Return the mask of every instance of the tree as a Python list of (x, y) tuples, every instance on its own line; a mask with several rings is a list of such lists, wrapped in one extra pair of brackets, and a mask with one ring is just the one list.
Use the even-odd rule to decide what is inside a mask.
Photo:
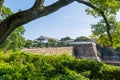
[(71, 39), (68, 35), (67, 37), (61, 38), (60, 41), (64, 41), (71, 40)]
[(74, 40), (77, 41), (90, 41), (92, 40), (85, 36), (81, 36), (79, 37), (78, 37)]
[(0, 47), (0, 48), (6, 50), (4, 51), (11, 50), (15, 51), (22, 48), (23, 48), (23, 47), (25, 44), (25, 38), (23, 37), (24, 31), (25, 31), (23, 27), (22, 26), (20, 27), (11, 33)]
[[(107, 32), (105, 22), (102, 18), (97, 24), (92, 25), (91, 30), (92, 28), (92, 32), (95, 38), (96, 36), (97, 40), (97, 43), (101, 45), (101, 46), (105, 46), (103, 45), (108, 46), (110, 45), (110, 43), (109, 38), (106, 33), (107, 33), (106, 30)], [(113, 41), (113, 43), (112, 47), (115, 48), (120, 47), (120, 22), (118, 22), (116, 21), (116, 17), (114, 15), (110, 15), (108, 18), (109, 23), (111, 27), (110, 28), (110, 33), (112, 37)]]
[[(24, 39), (23, 35), (25, 31), (25, 30), (23, 26), (21, 26), (18, 28), (10, 34), (7, 38), (3, 43), (4, 44), (0, 45), (0, 48), (6, 50), (4, 51), (10, 50), (14, 50), (14, 51), (19, 49), (23, 47), (25, 42), (25, 37)], [(0, 21), (2, 22), (5, 18), (12, 14), (11, 10), (8, 8), (4, 6), (3, 7), (4, 11), (1, 15), (1, 17), (2, 17)]]
[(45, 44), (41, 42), (39, 42), (38, 44), (37, 42), (37, 47), (43, 48)]
[(64, 42), (59, 42), (57, 45), (57, 47), (65, 47), (72, 46), (68, 43), (70, 42), (66, 42), (62, 41)]
[(49, 43), (51, 47), (56, 47), (57, 43), (56, 40), (52, 39), (49, 39), (48, 42)]
[(32, 48), (33, 46), (33, 41), (31, 40), (26, 40), (24, 47), (28, 48)]
[(2, 8), (4, 0), (0, 0), (0, 14), (1, 16)]
[[(22, 25), (27, 23), (38, 18), (40, 18), (44, 16), (46, 16), (52, 13), (69, 4), (75, 1), (78, 1), (76, 2), (81, 3), (93, 9), (92, 11), (90, 10), (86, 11), (89, 13), (92, 13), (93, 16), (95, 12), (95, 15), (102, 16), (105, 21), (107, 28), (107, 33), (110, 39), (110, 40), (112, 44), (112, 38), (109, 32), (110, 28), (110, 26), (107, 20), (106, 13), (111, 13), (115, 14), (119, 9), (120, 8), (119, 4), (120, 6), (120, 1), (118, 0), (103, 0), (105, 1), (101, 0), (59, 0), (52, 4), (47, 6), (44, 6), (44, 1), (46, 0), (35, 0), (35, 3), (34, 4), (30, 9), (19, 12), (12, 15), (8, 17), (3, 21), (0, 24), (0, 45), (4, 42), (8, 35), (12, 32), (17, 28)], [(2, 6), (4, 0), (0, 0), (0, 8), (1, 10)]]
[[(105, 22), (106, 26), (106, 31), (109, 38), (110, 44), (109, 46), (111, 46), (109, 47), (113, 46), (113, 42), (112, 37), (110, 33), (110, 28), (111, 30), (110, 26), (111, 27), (108, 21), (108, 20), (107, 16), (111, 14), (117, 14), (115, 13), (119, 10), (120, 6), (119, 8), (120, 1), (116, 0), (112, 0), (110, 3), (109, 0), (100, 1), (100, 0), (99, 1), (97, 0), (94, 1), (90, 0), (91, 4), (96, 4), (92, 7), (96, 10), (87, 9), (86, 11), (89, 12), (87, 13), (93, 15), (94, 17), (98, 17), (98, 16), (103, 18)], [(96, 6), (100, 7), (98, 8), (94, 7)], [(99, 4), (102, 3), (104, 4)]]

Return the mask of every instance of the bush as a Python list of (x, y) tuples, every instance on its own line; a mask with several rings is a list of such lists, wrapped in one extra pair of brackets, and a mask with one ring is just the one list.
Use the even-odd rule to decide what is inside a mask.
[(120, 75), (120, 67), (113, 66), (98, 62), (90, 60), (84, 59), (75, 59), (74, 57), (66, 55), (65, 54), (57, 56), (58, 55), (51, 55), (47, 56), (43, 55), (38, 55), (22, 52), (10, 52), (10, 54), (5, 54), (2, 52), (0, 52), (0, 80), (36, 80), (84, 80), (95, 79), (109, 80), (113, 79), (116, 80), (120, 80), (119, 73)]

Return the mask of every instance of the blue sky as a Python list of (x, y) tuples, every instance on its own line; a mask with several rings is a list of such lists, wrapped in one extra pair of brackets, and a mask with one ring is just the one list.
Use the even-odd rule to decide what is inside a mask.
[[(83, 5), (76, 2), (73, 3), (61, 9), (56, 12), (49, 15), (35, 20), (28, 23), (22, 26), (24, 26), (26, 30), (26, 31), (24, 35), (25, 38), (28, 39), (32, 39), (32, 40), (39, 37), (39, 36), (44, 35), (42, 36), (47, 36), (59, 39), (63, 37), (69, 36), (74, 39), (77, 37), (84, 35), (85, 36), (89, 36), (91, 33), (91, 28), (90, 24), (92, 24), (96, 23), (99, 19), (97, 19), (91, 16), (92, 15), (87, 15), (85, 12), (85, 10), (87, 7)], [(10, 8), (13, 12), (17, 12), (19, 10), (17, 9), (21, 9), (24, 10), (29, 8), (33, 5), (35, 0), (5, 0), (5, 1), (4, 5)], [(58, 0), (46, 0), (45, 3), (45, 5), (48, 5)], [(120, 13), (118, 13), (118, 15), (117, 19), (120, 20)]]

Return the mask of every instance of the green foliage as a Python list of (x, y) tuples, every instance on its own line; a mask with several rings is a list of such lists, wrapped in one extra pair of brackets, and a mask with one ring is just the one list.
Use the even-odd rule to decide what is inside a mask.
[(57, 44), (56, 40), (52, 39), (49, 39), (48, 42), (49, 43), (51, 47), (56, 47), (57, 45)]
[(75, 59), (74, 57), (66, 55), (67, 54), (59, 55), (51, 55), (47, 56), (43, 55), (38, 55), (22, 52), (9, 52), (9, 54), (3, 54), (2, 50), (0, 53), (0, 79), (3, 80), (87, 80), (92, 79), (97, 80), (95, 79), (104, 80), (119, 80), (120, 78), (119, 76), (120, 72), (120, 67), (118, 67), (107, 65), (103, 63), (100, 63), (98, 62), (85, 59)]
[(4, 19), (9, 16), (13, 14), (14, 13), (10, 10), (11, 9), (4, 6), (2, 6), (2, 14), (1, 15), (2, 19)]
[(64, 41), (71, 40), (71, 39), (68, 35), (67, 37), (61, 38), (60, 41)]
[(6, 50), (4, 51), (11, 50), (15, 50), (13, 51), (20, 49), (24, 46), (25, 42), (25, 38), (23, 37), (24, 31), (25, 31), (23, 27), (22, 26), (18, 28), (13, 32), (11, 33), (5, 41), (0, 47), (0, 48)]
[[(111, 44), (109, 40), (109, 38), (106, 33), (107, 29), (105, 28), (107, 28), (104, 20), (102, 19), (101, 18), (100, 22), (96, 23), (98, 24), (92, 25), (91, 30), (92, 28), (92, 32), (94, 36), (95, 37), (99, 38), (97, 39), (97, 43), (103, 46), (103, 45), (108, 46)], [(110, 33), (112, 37), (113, 42), (113, 46), (111, 47), (115, 48), (120, 47), (120, 39), (119, 41), (120, 37), (119, 35), (120, 33), (120, 22), (117, 22), (115, 16), (111, 15), (113, 16), (109, 16), (108, 19), (109, 23), (111, 27), (110, 26), (110, 30), (111, 28)]]
[[(30, 40), (26, 40), (26, 42), (24, 46), (24, 47), (28, 48), (32, 48), (35, 47), (33, 48), (41, 47), (39, 48), (48, 47), (46, 48), (51, 47), (65, 47), (70, 46), (69, 42), (64, 41), (57, 42), (57, 41), (53, 39), (49, 39), (48, 42), (44, 43), (45, 42), (41, 42), (38, 40), (32, 40), (34, 41)], [(72, 39), (68, 37), (67, 36), (65, 40), (70, 39)], [(63, 40), (63, 38), (61, 39)]]
[(60, 42), (56, 45), (59, 47), (65, 47), (72, 46), (68, 43), (70, 42), (66, 42), (62, 41), (64, 42)]
[(120, 1), (118, 0), (103, 0), (105, 1), (101, 0), (87, 0), (94, 6), (98, 8), (95, 10), (94, 10), (90, 8), (89, 8), (85, 11), (89, 14), (93, 15), (95, 17), (100, 17), (101, 16), (100, 11), (101, 10), (102, 12), (103, 10), (106, 15), (112, 14), (116, 14), (117, 12), (117, 10), (118, 12), (120, 8), (119, 4), (120, 6)]
[[(14, 50), (14, 51), (19, 49), (23, 47), (25, 43), (25, 38), (23, 37), (25, 30), (23, 26), (20, 26), (20, 27), (16, 29), (16, 30), (12, 32), (4, 42), (1, 46), (0, 44), (0, 49), (4, 49), (5, 51), (10, 50)], [(13, 12), (8, 8), (4, 6), (2, 8), (3, 11), (1, 15), (2, 19), (0, 21), (1, 22), (7, 17), (13, 14)]]
[(24, 47), (28, 48), (32, 48), (33, 46), (33, 41), (31, 40), (26, 40)]
[(81, 37), (78, 37), (74, 40), (77, 41), (91, 41), (88, 37), (84, 36), (79, 36)]
[(44, 46), (45, 45), (41, 42), (40, 41), (37, 45), (37, 47), (43, 48)]
[(52, 39), (49, 39), (47, 43), (43, 43), (39, 42), (38, 44), (39, 46), (37, 47), (41, 46), (39, 47), (44, 47), (42, 46), (47, 47), (56, 47), (57, 45), (57, 44), (56, 40)]
[[(119, 4), (120, 6), (120, 1), (118, 0), (103, 0), (105, 1), (101, 0), (88, 0), (89, 4), (90, 3), (89, 5), (91, 4), (91, 6), (89, 6), (90, 8), (86, 9), (87, 14), (89, 14), (95, 17), (104, 18), (104, 20), (99, 20), (101, 21), (96, 24), (97, 25), (92, 25), (92, 29), (93, 28), (97, 31), (94, 31), (95, 35), (98, 34), (101, 36), (96, 36), (101, 38), (99, 39), (98, 42), (103, 45), (108, 46), (115, 48), (120, 46), (118, 43), (120, 42), (116, 39), (114, 38), (112, 41), (111, 37), (119, 37), (117, 36), (113, 36), (116, 35), (116, 32), (114, 35), (114, 32), (112, 32), (114, 26), (115, 27), (116, 27), (116, 23), (114, 23), (115, 21), (113, 17), (112, 19), (110, 15), (116, 15), (117, 11), (118, 12), (120, 8)], [(110, 28), (109, 30), (109, 26), (110, 24)], [(110, 30), (111, 28), (112, 30)], [(111, 34), (113, 35), (110, 35)]]

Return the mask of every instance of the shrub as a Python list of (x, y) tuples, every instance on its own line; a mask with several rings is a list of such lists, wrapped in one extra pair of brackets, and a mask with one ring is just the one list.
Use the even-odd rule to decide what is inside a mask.
[(109, 80), (113, 79), (116, 80), (120, 80), (119, 73), (120, 75), (120, 67), (113, 66), (98, 62), (90, 60), (84, 59), (75, 59), (74, 57), (66, 55), (67, 54), (59, 55), (47, 55), (49, 56), (43, 55), (38, 55), (22, 52), (10, 52), (10, 54), (3, 54), (3, 52), (0, 52), (0, 80), (88, 80), (95, 79)]

